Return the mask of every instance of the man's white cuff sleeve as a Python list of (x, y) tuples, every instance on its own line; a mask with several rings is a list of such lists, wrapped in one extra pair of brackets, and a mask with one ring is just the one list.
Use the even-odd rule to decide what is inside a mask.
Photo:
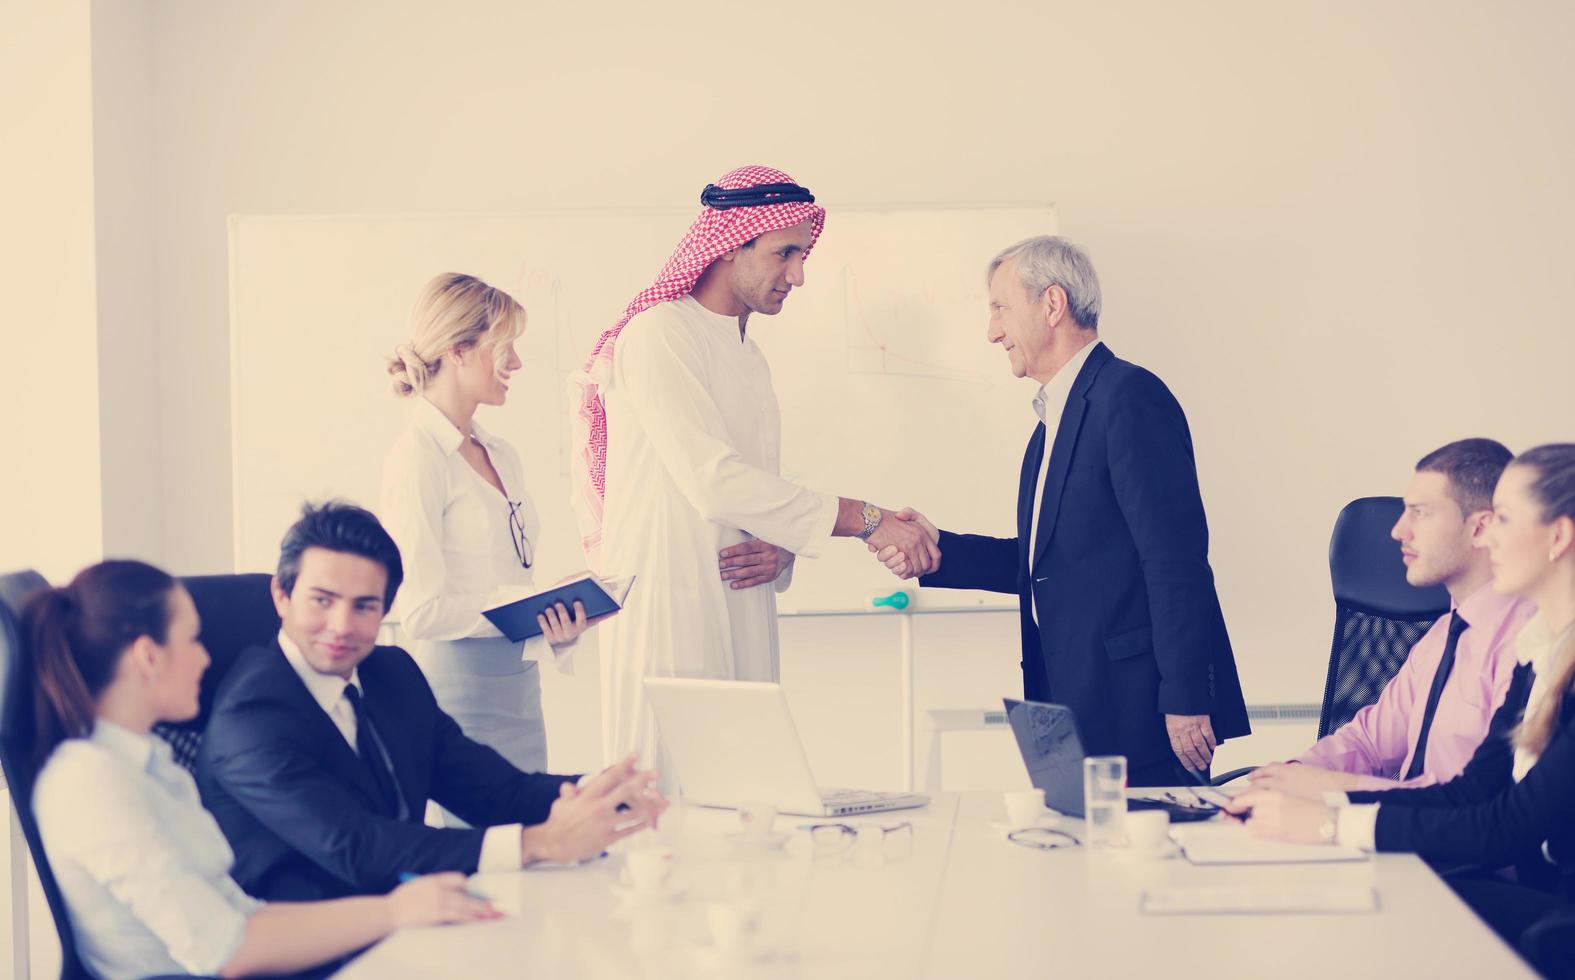
[(490, 827), (485, 832), (478, 864), (478, 872), (518, 871), (522, 865), (522, 824), (510, 824)]
[(1376, 822), (1380, 804), (1360, 804), (1342, 807), (1337, 811), (1336, 834), (1336, 842), (1341, 845), (1356, 847), (1367, 852), (1376, 851)]

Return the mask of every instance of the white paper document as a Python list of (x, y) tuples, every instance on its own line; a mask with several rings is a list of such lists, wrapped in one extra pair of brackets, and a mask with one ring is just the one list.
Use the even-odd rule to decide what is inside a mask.
[(1265, 840), (1251, 836), (1242, 825), (1232, 820), (1220, 819), (1172, 827), (1171, 836), (1181, 847), (1188, 862), (1201, 865), (1238, 864), (1312, 863), (1368, 860), (1369, 855), (1355, 847), (1318, 844), (1296, 844)]
[(1377, 892), (1366, 886), (1323, 886), (1229, 885), (1188, 886), (1182, 885), (1161, 887), (1145, 890), (1140, 898), (1139, 909), (1142, 914), (1157, 915), (1222, 914), (1351, 913), (1368, 913), (1378, 910)]

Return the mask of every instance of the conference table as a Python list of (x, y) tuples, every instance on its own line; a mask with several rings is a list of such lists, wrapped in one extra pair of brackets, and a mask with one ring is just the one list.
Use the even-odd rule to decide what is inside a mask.
[[(675, 805), (654, 837), (626, 842), (627, 847), (669, 846), (674, 854), (670, 881), (653, 894), (628, 887), (622, 853), (578, 866), (473, 876), (471, 888), (491, 896), (506, 917), (482, 924), (401, 930), (363, 954), (337, 975), (346, 978), (487, 977), (598, 978), (756, 977), (767, 978), (921, 978), (1133, 976), (1342, 978), (1417, 976), (1514, 978), (1534, 975), (1416, 856), (1386, 854), (1346, 863), (1195, 866), (1182, 857), (1151, 859), (1080, 846), (1040, 850), (1009, 841), (1001, 793), (938, 794), (927, 807), (839, 821), (855, 826), (911, 824), (911, 832), (871, 833), (830, 846), (799, 827), (832, 821), (779, 815), (780, 846), (743, 839), (733, 811)], [(1139, 912), (1143, 892), (1168, 886), (1276, 886), (1320, 890), (1373, 889), (1376, 912), (1156, 915)], [(741, 953), (717, 947), (715, 930), (740, 906), (755, 914), (759, 930)], [(1081, 838), (1083, 821), (1060, 818), (1059, 826)]]

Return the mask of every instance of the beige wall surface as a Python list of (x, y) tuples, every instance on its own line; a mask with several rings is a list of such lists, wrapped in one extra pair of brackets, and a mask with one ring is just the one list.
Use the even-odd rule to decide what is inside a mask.
[(93, 132), (89, 3), (9, 0), (0, 6), (0, 216), (0, 282), (8, 299), (0, 335), (10, 366), (0, 387), (0, 457), (5, 475), (0, 481), (0, 572), (32, 566), (53, 580), (101, 557), (102, 539), (95, 266)]
[(162, 495), (167, 472), (161, 461), (164, 439), (160, 423), (158, 388), (173, 381), (161, 375), (158, 325), (155, 313), (157, 262), (152, 241), (156, 223), (153, 164), (154, 143), (158, 130), (154, 114), (151, 0), (99, 0), (92, 5), (94, 179), (104, 551), (106, 555), (157, 557), (164, 551)]
[[(498, 3), (158, 3), (153, 15), (159, 412), (163, 441), (161, 558), (184, 571), (228, 569), (231, 559), (225, 216), (234, 213), (473, 211), (673, 206), (693, 202), (702, 183), (740, 162), (765, 161), (792, 171), (832, 206), (1055, 200), (1065, 233), (1090, 247), (1105, 283), (1105, 332), (1114, 348), (1169, 379), (1191, 418), (1214, 535), (1220, 591), (1232, 621), (1284, 605), (1294, 637), (1259, 631), (1237, 639), (1252, 700), (1308, 700), (1319, 686), (1327, 639), (1326, 533), (1338, 506), (1355, 495), (1398, 490), (1418, 455), (1456, 436), (1490, 433), (1516, 447), (1570, 435), (1572, 337), (1561, 285), (1575, 255), (1575, 139), (1567, 103), (1575, 85), (1575, 8), (1565, 3), (1299, 3), (950, 5), (922, 12), (909, 5), (526, 5)], [(641, 283), (630, 283), (606, 304), (610, 316)]]
[[(0, 0), (0, 288), (9, 299), (0, 326), (0, 344), (9, 362), (0, 397), (0, 573), (31, 567), (59, 581), (103, 554), (95, 236), (94, 103), (90, 5), (88, 0)], [(16, 873), (28, 864), (6, 785), (0, 784), (0, 808), (8, 828), (0, 842), (0, 865), (10, 870), (0, 892), (0, 976), (26, 975), (58, 975), (60, 959), (53, 926), (35, 875)]]
[[(11, 367), (0, 387), (0, 560), (61, 578), (107, 551), (151, 558), (185, 574), (233, 567), (226, 221), (231, 214), (478, 212), (692, 207), (702, 184), (741, 162), (766, 162), (794, 172), (832, 208), (1056, 201), (1063, 232), (1090, 247), (1105, 285), (1105, 334), (1114, 348), (1168, 379), (1190, 415), (1214, 537), (1219, 589), (1235, 634), (1250, 701), (1307, 701), (1320, 688), (1329, 614), (1323, 548), (1334, 511), (1352, 496), (1397, 490), (1417, 455), (1459, 435), (1494, 435), (1516, 448), (1573, 434), (1575, 342), (1566, 299), (1575, 228), (1575, 6), (1561, 0), (1390, 0), (959, 4), (567, 4), (410, 0), (0, 0), (0, 280), (10, 301), (0, 332)], [(864, 728), (886, 730), (893, 718), (888, 642), (816, 621), (784, 626), (789, 689), (835, 691), (849, 711), (805, 701), (806, 741), (826, 777), (883, 784), (891, 776), (894, 742), (858, 761), (846, 748), (869, 735), (832, 727), (886, 696)], [(986, 626), (946, 621), (920, 643), (920, 706), (986, 706), (1015, 675), (1010, 617), (996, 614)], [(576, 683), (585, 711), (594, 705), (594, 667)], [(607, 319), (641, 283), (629, 282), (607, 298)], [(962, 527), (976, 515), (934, 514)]]

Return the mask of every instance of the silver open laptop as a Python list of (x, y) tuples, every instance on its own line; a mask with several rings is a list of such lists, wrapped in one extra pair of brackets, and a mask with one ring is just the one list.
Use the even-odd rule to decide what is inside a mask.
[(644, 682), (662, 736), (673, 761), (682, 796), (687, 803), (732, 808), (755, 802), (774, 803), (781, 813), (815, 816), (839, 816), (924, 806), (929, 800), (922, 794), (818, 789), (779, 684), (650, 677)]

